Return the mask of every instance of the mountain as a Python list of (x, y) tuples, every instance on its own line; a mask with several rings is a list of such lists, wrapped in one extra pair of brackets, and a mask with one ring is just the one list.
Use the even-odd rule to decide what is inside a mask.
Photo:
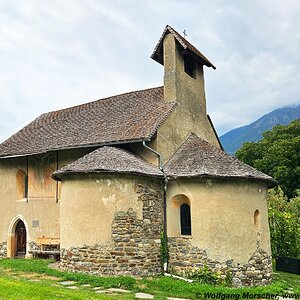
[(220, 140), (223, 146), (224, 150), (228, 153), (232, 155), (241, 147), (244, 142), (251, 141), (255, 142), (261, 139), (264, 131), (272, 129), (277, 124), (285, 125), (289, 124), (292, 120), (300, 118), (300, 105), (295, 107), (286, 107), (275, 110), (263, 116), (257, 120), (250, 124), (245, 126), (234, 129), (220, 136)]

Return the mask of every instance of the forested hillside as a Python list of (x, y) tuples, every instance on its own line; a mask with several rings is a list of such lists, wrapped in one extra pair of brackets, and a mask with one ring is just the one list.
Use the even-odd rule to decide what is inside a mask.
[(292, 121), (296, 119), (300, 118), (300, 105), (295, 107), (288, 107), (277, 109), (263, 116), (257, 120), (250, 124), (245, 126), (234, 129), (226, 133), (219, 138), (226, 152), (232, 155), (241, 147), (244, 142), (255, 142), (261, 139), (264, 131), (272, 129), (277, 124), (283, 125), (287, 125)]
[(275, 126), (272, 130), (264, 132), (261, 140), (257, 142), (247, 142), (235, 153), (239, 159), (276, 179), (278, 183), (278, 187), (270, 191), (268, 201), (272, 251), (273, 257), (280, 256), (286, 256), (300, 258), (300, 118), (286, 126), (280, 125)]

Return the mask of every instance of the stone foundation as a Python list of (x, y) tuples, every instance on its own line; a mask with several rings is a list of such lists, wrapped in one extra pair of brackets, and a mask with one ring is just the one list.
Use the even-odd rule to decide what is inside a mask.
[(34, 241), (31, 241), (29, 244), (29, 252), (33, 251), (34, 250), (40, 250), (40, 246)]
[(205, 250), (200, 249), (191, 245), (190, 239), (181, 237), (179, 238), (168, 238), (169, 246), (169, 265), (170, 271), (183, 275), (193, 270), (196, 270), (207, 265), (212, 272), (218, 272), (223, 279), (229, 271), (232, 273), (233, 285), (237, 287), (244, 286), (257, 286), (270, 284), (272, 279), (272, 261), (270, 256), (258, 246), (257, 248), (249, 260), (247, 264), (242, 265), (234, 262), (232, 259), (225, 262), (216, 261), (209, 258)]
[(7, 256), (7, 242), (4, 242), (0, 243), (0, 259), (8, 257)]
[(105, 245), (88, 245), (76, 246), (69, 249), (61, 249), (61, 261), (60, 265), (61, 269), (89, 273), (97, 275), (124, 275), (145, 276), (156, 275), (161, 273), (160, 231), (162, 226), (163, 215), (162, 198), (162, 187), (160, 182), (150, 182), (148, 185), (136, 184), (136, 190), (139, 195), (138, 200), (143, 202), (143, 220), (137, 219), (136, 212), (130, 209), (126, 212), (120, 211), (115, 213), (114, 219), (112, 223), (112, 241)]

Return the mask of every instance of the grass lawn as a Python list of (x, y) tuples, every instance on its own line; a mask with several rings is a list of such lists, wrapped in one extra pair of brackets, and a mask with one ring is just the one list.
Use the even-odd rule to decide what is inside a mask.
[[(234, 294), (236, 299), (243, 299), (243, 295), (248, 294), (282, 294), (288, 291), (300, 295), (300, 276), (286, 273), (275, 273), (273, 283), (267, 287), (244, 288), (237, 289), (221, 286), (204, 285), (193, 283), (192, 284), (166, 277), (159, 277), (140, 279), (140, 280), (129, 277), (99, 277), (83, 274), (64, 272), (59, 271), (48, 267), (50, 260), (44, 260), (2, 259), (0, 262), (0, 299), (71, 299), (134, 299), (136, 292), (142, 292), (149, 293), (155, 296), (155, 299), (167, 299), (167, 297), (176, 297), (192, 299), (199, 299), (204, 297), (205, 293), (211, 292), (216, 295), (218, 293), (230, 295)], [(130, 291), (129, 293), (121, 293), (111, 292), (111, 294), (97, 294), (95, 290), (100, 291), (109, 289), (110, 288), (121, 288)], [(76, 289), (71, 289), (59, 283), (63, 281), (76, 281), (73, 285), (77, 287)]]

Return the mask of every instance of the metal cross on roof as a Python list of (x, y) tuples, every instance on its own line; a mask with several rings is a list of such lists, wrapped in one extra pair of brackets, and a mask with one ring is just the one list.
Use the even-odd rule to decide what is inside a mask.
[(184, 28), (183, 33), (185, 39), (187, 35), (186, 33), (186, 30)]

